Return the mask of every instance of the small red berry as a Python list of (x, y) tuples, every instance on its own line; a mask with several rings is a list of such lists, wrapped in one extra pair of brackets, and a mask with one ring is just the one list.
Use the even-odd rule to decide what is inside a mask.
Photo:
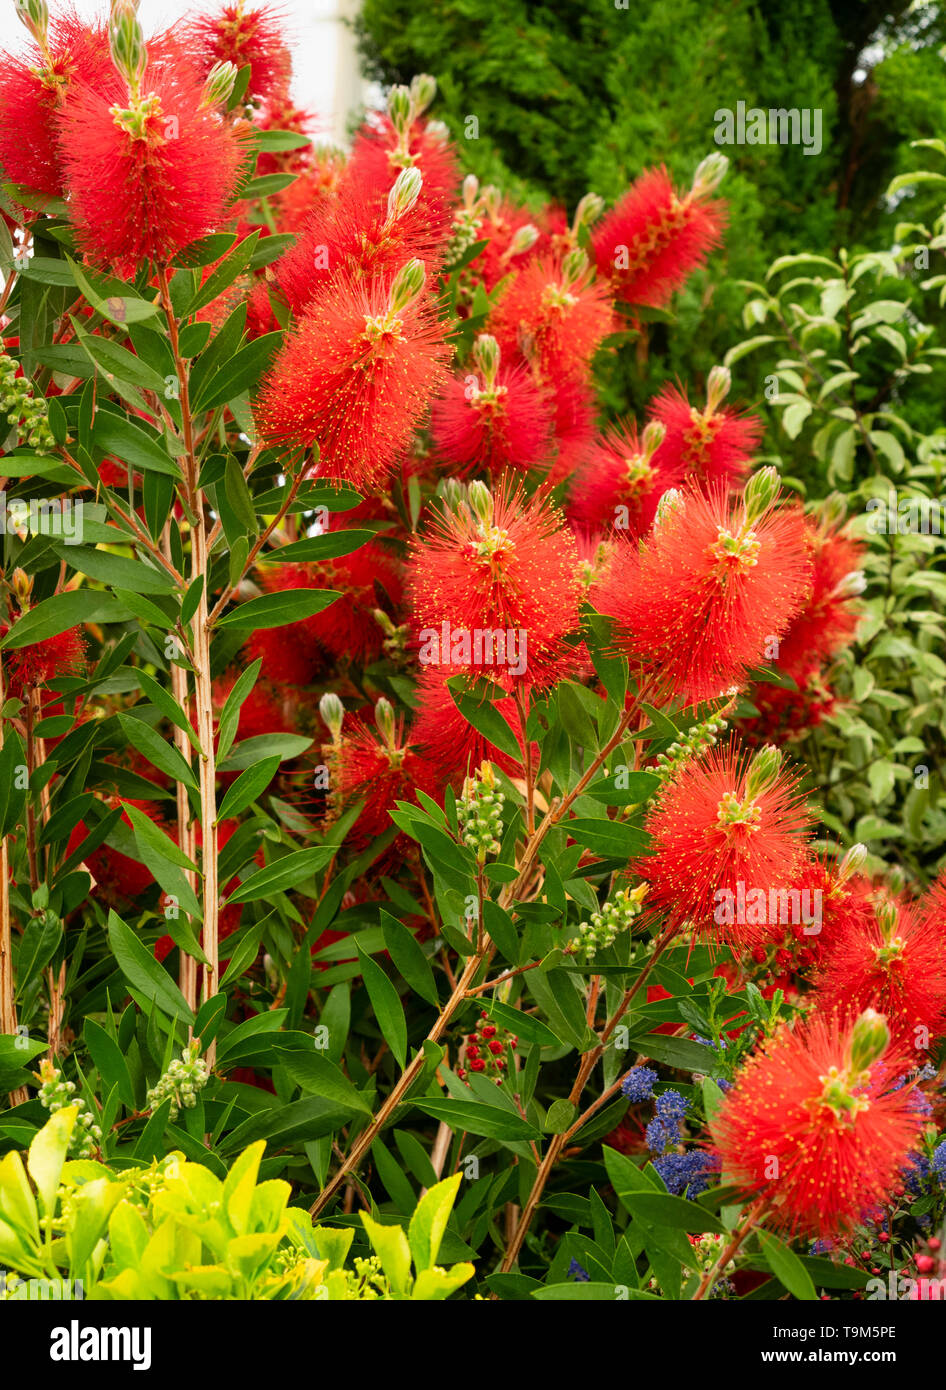
[(486, 1039), (494, 1037), (497, 1031), (496, 1027), (492, 1025), (487, 1025), (482, 1027), (482, 1036)]
[(887, 1232), (882, 1231), (879, 1232), (877, 1237), (878, 1241), (882, 1244), (889, 1242), (890, 1237)]
[(915, 1259), (916, 1268), (920, 1274), (929, 1274), (935, 1267), (936, 1262), (931, 1256), (925, 1255), (917, 1255)]
[(941, 1247), (941, 1242), (939, 1238), (935, 1237), (931, 1237), (927, 1242), (929, 1250), (934, 1251), (938, 1251)]
[(489, 1051), (495, 1055), (503, 1053), (503, 1043), (498, 1040), (494, 1040), (488, 1043)]
[(475, 1072), (481, 1072), (485, 1070), (486, 1062), (478, 1058), (471, 1061), (470, 1065), (470, 1069)]

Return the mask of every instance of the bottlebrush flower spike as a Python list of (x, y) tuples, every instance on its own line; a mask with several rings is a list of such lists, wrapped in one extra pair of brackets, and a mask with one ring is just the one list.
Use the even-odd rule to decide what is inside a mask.
[(291, 56), (284, 37), (281, 19), (276, 9), (267, 6), (251, 7), (241, 0), (225, 5), (215, 13), (196, 16), (186, 22), (183, 31), (183, 42), (191, 61), (204, 77), (216, 63), (231, 62), (237, 70), (247, 65), (251, 68), (246, 95), (261, 98), (285, 97), (291, 75)]
[(388, 700), (381, 698), (375, 708), (376, 732), (357, 719), (346, 719), (332, 745), (324, 745), (322, 750), (329, 776), (331, 818), (335, 819), (357, 801), (364, 801), (364, 806), (349, 835), (349, 842), (357, 849), (363, 849), (393, 827), (389, 814), (398, 800), (414, 801), (418, 788), (432, 795), (436, 789), (430, 767), (410, 746), (404, 734), (403, 721), (397, 722)]
[(0, 53), (0, 161), (5, 177), (12, 183), (50, 197), (61, 196), (63, 189), (62, 163), (58, 141), (58, 114), (71, 89), (82, 84), (97, 91), (115, 81), (105, 28), (83, 24), (74, 13), (67, 12), (53, 18), (48, 29), (38, 24), (30, 28), (35, 40), (24, 54)]
[(910, 1088), (890, 1089), (892, 1056), (883, 1056), (888, 1034), (882, 1017), (871, 1013), (843, 1026), (836, 1019), (819, 1017), (794, 1032), (787, 1026), (761, 1046), (742, 1069), (712, 1123), (714, 1149), (722, 1163), (723, 1183), (735, 1183), (748, 1195), (763, 1197), (767, 1205), (765, 1223), (795, 1234), (821, 1238), (849, 1232), (872, 1205), (886, 1205), (923, 1121), (912, 1108)]
[(678, 487), (683, 482), (683, 470), (661, 455), (660, 445), (664, 434), (662, 425), (652, 421), (639, 436), (635, 421), (617, 421), (608, 428), (576, 470), (568, 514), (575, 528), (590, 534), (618, 529), (634, 540), (643, 536), (653, 522), (660, 497), (669, 489)]
[(658, 460), (661, 465), (690, 474), (700, 485), (736, 487), (743, 481), (749, 469), (751, 457), (762, 437), (763, 425), (758, 418), (721, 405), (728, 392), (731, 379), (727, 369), (715, 366), (709, 376), (706, 407), (701, 410), (691, 406), (683, 390), (668, 385), (651, 403), (648, 415), (664, 427), (665, 435)]
[(692, 188), (684, 195), (677, 194), (666, 168), (662, 167), (643, 173), (592, 234), (592, 248), (599, 275), (611, 284), (614, 296), (631, 304), (661, 308), (720, 242), (725, 222), (724, 203), (710, 196), (725, 173), (726, 161), (712, 156), (699, 169)]
[(604, 338), (615, 329), (615, 319), (606, 283), (593, 279), (584, 252), (570, 252), (561, 263), (544, 257), (535, 259), (518, 271), (489, 318), (489, 331), (496, 337), (504, 357), (511, 359), (519, 352), (531, 362), (546, 382), (558, 384), (560, 377), (586, 380), (591, 360)]
[(767, 747), (751, 757), (731, 741), (683, 764), (661, 792), (646, 821), (653, 853), (636, 863), (632, 870), (649, 883), (645, 911), (662, 915), (670, 929), (691, 921), (700, 936), (742, 947), (762, 941), (772, 918), (778, 921), (783, 903), (778, 895), (794, 889), (805, 860), (805, 836), (810, 820), (799, 790), (798, 778), (782, 768), (779, 750)]
[(417, 78), (412, 89), (394, 87), (389, 94), (387, 114), (379, 119), (376, 126), (364, 126), (355, 139), (345, 177), (388, 192), (402, 169), (417, 168), (424, 179), (418, 203), (431, 234), (439, 244), (449, 239), (453, 229), (453, 202), (460, 179), (459, 168), (453, 151), (434, 124), (423, 120), (423, 113), (436, 90), (436, 82), (421, 74), (427, 85), (423, 89)]
[[(6, 695), (20, 700), (32, 689), (42, 688), (57, 677), (78, 675), (86, 665), (86, 642), (81, 628), (75, 627), (36, 643), (4, 651), (2, 655)], [(4, 623), (0, 628), (0, 638), (5, 637), (10, 627)]]
[(297, 316), (326, 291), (334, 276), (343, 274), (354, 282), (372, 283), (390, 279), (412, 259), (422, 260), (429, 281), (439, 270), (441, 256), (418, 201), (423, 179), (417, 168), (402, 169), (388, 194), (359, 180), (347, 180), (335, 200), (329, 200), (310, 216), (296, 245), (286, 252), (275, 267), (279, 287)]
[(744, 681), (748, 669), (762, 662), (767, 647), (782, 634), (803, 603), (810, 583), (811, 565), (806, 549), (804, 522), (796, 509), (775, 509), (778, 482), (775, 469), (764, 469), (752, 478), (741, 499), (731, 504), (718, 488), (712, 495), (681, 493), (674, 506), (659, 506), (655, 525), (639, 546), (624, 539), (616, 543), (608, 572), (590, 596), (600, 612), (615, 618), (615, 648), (645, 669), (656, 691), (690, 704), (714, 697)]
[(133, 41), (123, 31), (113, 56), (123, 64), (124, 80), (117, 76), (105, 94), (83, 84), (69, 94), (62, 114), (60, 138), (66, 187), (78, 242), (89, 260), (130, 278), (143, 263), (166, 264), (187, 244), (217, 228), (232, 197), (243, 157), (242, 140), (211, 105), (183, 59), (147, 67), (147, 54), (131, 7), (113, 13), (130, 14), (123, 28), (135, 30)]
[(534, 383), (526, 367), (501, 364), (498, 344), (490, 335), (481, 335), (474, 346), (473, 360), (477, 371), (452, 379), (445, 392), (432, 406), (431, 431), (435, 446), (456, 477), (463, 478), (476, 471), (496, 475), (510, 469), (524, 472), (547, 462), (551, 451), (552, 410), (545, 395)]
[(319, 446), (318, 476), (336, 480), (345, 479), (358, 489), (376, 487), (390, 472), (426, 412), (430, 397), (444, 385), (450, 352), (430, 299), (421, 293), (424, 266), (417, 260), (409, 262), (388, 286), (358, 284), (343, 276), (333, 282), (330, 291), (310, 308), (282, 350), (263, 385), (256, 412), (262, 436), (271, 444)]
[(571, 481), (574, 473), (591, 455), (596, 443), (596, 397), (585, 382), (572, 378), (562, 378), (549, 388), (554, 414), (553, 424), (556, 453), (547, 475), (547, 482), (551, 485)]
[(862, 566), (865, 548), (863, 543), (845, 532), (834, 517), (806, 518), (806, 530), (812, 562), (812, 582), (810, 591), (801, 609), (792, 620), (779, 645), (777, 659), (772, 663), (803, 687), (811, 676), (853, 641), (861, 615), (856, 600), (864, 585)]
[(913, 1054), (926, 1050), (946, 1032), (946, 935), (907, 904), (891, 899), (875, 902), (875, 911), (858, 920), (849, 921), (828, 940), (815, 983), (818, 1008), (841, 1015), (873, 1006), (887, 1017), (893, 1042)]
[(408, 569), (408, 589), (421, 662), (450, 675), (465, 671), (490, 674), (540, 686), (552, 683), (574, 667), (574, 656), (564, 639), (578, 628), (581, 585), (577, 548), (560, 512), (539, 492), (529, 499), (507, 482), (494, 493), (476, 481), (469, 488), (469, 500), (440, 516), (425, 536), (413, 542)]
[[(418, 708), (411, 730), (411, 740), (432, 767), (441, 786), (450, 784), (458, 791), (465, 777), (484, 761), (489, 761), (513, 779), (523, 776), (522, 760), (515, 760), (500, 750), (470, 725), (460, 712), (446, 684), (449, 674), (437, 668), (424, 668), (417, 688)], [(510, 694), (494, 702), (494, 707), (510, 726), (517, 739), (521, 739), (521, 723), (515, 698)], [(539, 754), (538, 746), (532, 748), (537, 759)], [(492, 675), (495, 684), (503, 684)]]
[(944, 872), (930, 887), (920, 904), (920, 911), (924, 921), (934, 925), (946, 940), (946, 872)]

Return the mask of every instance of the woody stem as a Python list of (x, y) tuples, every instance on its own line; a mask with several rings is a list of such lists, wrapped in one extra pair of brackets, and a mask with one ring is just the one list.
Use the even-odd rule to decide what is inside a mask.
[(712, 1288), (726, 1266), (735, 1256), (759, 1219), (767, 1204), (767, 1198), (760, 1198), (751, 1208), (713, 1265), (705, 1272), (693, 1297), (693, 1301), (701, 1301)]

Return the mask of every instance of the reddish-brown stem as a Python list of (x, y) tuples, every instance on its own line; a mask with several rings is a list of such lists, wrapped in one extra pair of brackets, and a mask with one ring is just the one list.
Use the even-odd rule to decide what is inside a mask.
[(767, 1198), (760, 1198), (750, 1209), (715, 1262), (703, 1275), (699, 1285), (693, 1296), (693, 1301), (701, 1301), (712, 1288), (727, 1265), (736, 1255), (767, 1206)]

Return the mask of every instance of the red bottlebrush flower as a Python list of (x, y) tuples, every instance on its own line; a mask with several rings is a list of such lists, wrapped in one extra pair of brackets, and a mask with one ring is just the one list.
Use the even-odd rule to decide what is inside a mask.
[(291, 57), (283, 32), (281, 15), (274, 7), (249, 8), (244, 0), (236, 0), (235, 4), (224, 5), (217, 13), (196, 16), (188, 21), (183, 30), (184, 46), (203, 79), (217, 62), (232, 62), (238, 70), (249, 65), (250, 73), (247, 95), (266, 98), (285, 97), (292, 71)]
[[(291, 636), (283, 627), (273, 631), (286, 634), (283, 640), (287, 646), (294, 645), (296, 635), (301, 636), (299, 662), (306, 661), (305, 650), (316, 644), (335, 658), (345, 658), (360, 664), (379, 658), (383, 650), (384, 632), (373, 612), (380, 607), (397, 608), (403, 600), (403, 586), (399, 569), (393, 558), (377, 544), (368, 544), (349, 554), (319, 564), (275, 565), (263, 575), (263, 583), (269, 592), (307, 588), (336, 590), (340, 596), (326, 609), (291, 626)], [(308, 681), (288, 681), (292, 684), (304, 684)]]
[(438, 242), (448, 241), (453, 229), (453, 203), (460, 177), (459, 168), (454, 150), (422, 121), (414, 121), (408, 136), (405, 150), (400, 149), (397, 133), (386, 114), (375, 127), (364, 126), (355, 139), (343, 181), (351, 181), (379, 189), (386, 195), (403, 168), (416, 168), (421, 172), (423, 183), (417, 203), (431, 235)]
[(863, 1044), (863, 1020), (841, 1027), (836, 1019), (817, 1018), (794, 1032), (787, 1026), (761, 1046), (742, 1069), (712, 1123), (714, 1150), (722, 1159), (723, 1180), (766, 1200), (765, 1224), (813, 1238), (849, 1232), (872, 1205), (886, 1204), (922, 1122), (911, 1108), (910, 1089), (890, 1090), (890, 1061), (877, 1060), (877, 1049)]
[(520, 684), (546, 685), (560, 678), (574, 666), (574, 656), (564, 639), (577, 629), (581, 584), (577, 548), (560, 512), (540, 492), (527, 501), (519, 490), (506, 486), (492, 495), (482, 483), (470, 484), (470, 506), (463, 504), (456, 511), (442, 514), (425, 537), (413, 543), (408, 573), (408, 586), (421, 663), (451, 674), (462, 672), (492, 673)]
[(254, 339), (279, 330), (280, 326), (275, 315), (266, 282), (257, 282), (252, 288), (247, 298), (247, 309), (246, 330), (249, 338)]
[(345, 479), (357, 488), (375, 486), (390, 472), (425, 413), (431, 395), (443, 386), (450, 351), (430, 300), (416, 294), (406, 301), (401, 287), (417, 262), (409, 262), (388, 291), (383, 285), (360, 285), (340, 277), (329, 292), (311, 307), (282, 350), (263, 387), (257, 411), (262, 434), (269, 442), (320, 447), (317, 475), (336, 480)]
[(312, 147), (305, 152), (306, 157), (293, 183), (271, 197), (278, 232), (299, 235), (320, 205), (331, 203), (337, 194), (346, 160), (340, 151)]
[(743, 681), (749, 668), (762, 663), (768, 645), (782, 635), (803, 601), (810, 581), (811, 564), (807, 554), (803, 520), (795, 509), (774, 509), (778, 477), (771, 468), (754, 475), (742, 499), (731, 505), (718, 489), (712, 496), (691, 493), (671, 495), (642, 544), (618, 540), (606, 575), (591, 596), (600, 612), (615, 618), (615, 647), (647, 670), (655, 688), (688, 704), (715, 697)]
[(829, 521), (806, 518), (806, 527), (813, 567), (811, 590), (802, 607), (793, 619), (779, 645), (775, 665), (802, 686), (825, 664), (852, 641), (861, 616), (853, 600), (863, 587), (861, 568), (865, 546)]
[[(256, 114), (254, 123), (258, 129), (265, 131), (289, 131), (308, 138), (316, 123), (315, 112), (297, 107), (286, 90), (274, 92), (265, 102), (261, 110)], [(309, 168), (312, 146), (306, 145), (296, 149), (285, 151), (262, 151), (258, 154), (256, 170), (258, 175), (289, 172), (300, 174)]]
[[(86, 661), (86, 642), (81, 628), (75, 627), (37, 643), (4, 651), (2, 659), (5, 667), (6, 696), (21, 700), (29, 690), (44, 686), (57, 677), (76, 675), (84, 669)], [(10, 627), (4, 623), (0, 627), (0, 637), (5, 637)]]
[(596, 404), (594, 395), (585, 383), (568, 378), (555, 383), (552, 393), (556, 455), (546, 478), (550, 485), (571, 481), (575, 471), (588, 459), (595, 447)]
[(699, 485), (735, 487), (739, 485), (748, 473), (751, 457), (762, 437), (763, 425), (757, 417), (740, 413), (720, 403), (728, 388), (729, 374), (722, 369), (712, 369), (708, 404), (703, 411), (691, 406), (684, 392), (671, 386), (666, 387), (650, 404), (649, 416), (664, 427), (665, 437), (654, 461), (668, 469), (691, 475)]
[(537, 258), (518, 271), (490, 316), (489, 329), (495, 335), (503, 355), (509, 359), (520, 352), (537, 367), (543, 379), (556, 387), (560, 378), (585, 379), (593, 356), (604, 338), (615, 329), (615, 319), (606, 285), (593, 279), (569, 256), (560, 264), (548, 258)]
[(796, 884), (804, 910), (795, 922), (771, 924), (772, 942), (781, 942), (793, 955), (796, 971), (806, 972), (840, 941), (865, 934), (874, 918), (871, 882), (856, 872), (866, 853), (863, 846), (856, 846), (838, 861), (830, 854), (812, 856), (805, 864), (798, 876)]
[(278, 686), (304, 687), (310, 685), (325, 665), (325, 657), (303, 620), (274, 628), (255, 630), (246, 644), (246, 653), (250, 660), (262, 659), (261, 673), (264, 679)]
[(924, 921), (935, 925), (946, 939), (946, 871), (930, 886), (920, 905), (920, 911)]
[[(424, 669), (417, 690), (419, 705), (411, 730), (411, 739), (432, 767), (441, 785), (451, 784), (458, 790), (467, 776), (486, 759), (511, 778), (523, 777), (522, 761), (511, 758), (492, 744), (469, 724), (460, 713), (446, 684), (448, 675), (436, 669)], [(515, 698), (510, 695), (495, 702), (494, 707), (510, 726), (517, 739), (521, 739), (521, 722)], [(538, 758), (538, 749), (536, 745), (533, 750)]]
[(6, 178), (13, 183), (52, 197), (61, 195), (63, 182), (58, 136), (58, 115), (65, 97), (77, 83), (97, 89), (115, 82), (107, 35), (103, 27), (84, 25), (75, 14), (67, 13), (51, 18), (47, 43), (48, 59), (32, 41), (24, 55), (0, 53), (0, 161)]
[(686, 195), (677, 194), (666, 168), (660, 167), (643, 173), (592, 233), (592, 249), (600, 277), (611, 282), (614, 296), (630, 303), (660, 308), (697, 268), (704, 263), (709, 252), (719, 244), (725, 221), (724, 204), (707, 196), (699, 182)]
[(376, 709), (377, 732), (357, 719), (346, 720), (340, 744), (322, 747), (328, 769), (332, 809), (336, 817), (357, 801), (364, 801), (364, 806), (349, 835), (349, 840), (355, 849), (363, 849), (393, 827), (389, 814), (398, 800), (415, 801), (417, 789), (433, 794), (435, 786), (428, 764), (412, 750), (401, 726), (396, 726), (393, 711), (386, 700), (380, 700)]
[(487, 291), (491, 292), (503, 277), (516, 270), (521, 269), (540, 242), (541, 235), (529, 211), (505, 200), (497, 200), (490, 204), (476, 232), (476, 241), (486, 240), (487, 244), (468, 266), (470, 276), (475, 280), (481, 280)]
[(576, 529), (591, 534), (618, 529), (632, 539), (639, 539), (652, 525), (660, 498), (664, 492), (679, 485), (683, 479), (683, 470), (661, 455), (659, 447), (660, 431), (650, 425), (639, 438), (635, 421), (620, 421), (610, 426), (576, 470), (571, 501), (568, 507), (569, 518)]
[(83, 84), (70, 93), (61, 116), (61, 147), (66, 187), (79, 244), (88, 259), (128, 279), (145, 261), (165, 265), (186, 245), (218, 227), (232, 197), (243, 157), (242, 139), (212, 106), (205, 104), (203, 90), (182, 60), (181, 64), (163, 63), (147, 69), (143, 98), (132, 102), (127, 85), (118, 76), (105, 94)]
[(417, 194), (417, 177), (406, 170), (404, 178), (387, 193), (356, 178), (345, 182), (336, 198), (328, 200), (309, 217), (296, 244), (283, 255), (276, 268), (279, 286), (296, 316), (323, 294), (336, 276), (342, 275), (352, 282), (370, 284), (391, 279), (410, 259), (422, 260), (429, 283), (439, 269), (441, 257)]
[(684, 764), (662, 790), (646, 821), (652, 854), (633, 865), (633, 871), (648, 881), (646, 911), (664, 915), (669, 929), (691, 921), (699, 934), (742, 947), (763, 939), (771, 922), (791, 917), (795, 904), (791, 895), (805, 861), (805, 833), (810, 822), (795, 776), (783, 770), (777, 749), (766, 748), (751, 758), (732, 741)]
[[(455, 476), (465, 477), (474, 472), (486, 472), (495, 477), (509, 469), (523, 472), (548, 462), (551, 449), (552, 410), (546, 396), (533, 382), (526, 367), (499, 365), (497, 348), (495, 365), (486, 364), (483, 349), (474, 359), (481, 372), (452, 379), (442, 397), (433, 404), (431, 426), (434, 443)], [(495, 344), (495, 340), (484, 337), (478, 342)]]
[(886, 1015), (893, 1042), (911, 1053), (928, 1049), (946, 1030), (946, 936), (905, 903), (887, 900), (858, 919), (851, 920), (827, 942), (815, 984), (817, 1005), (824, 1011), (845, 1014), (871, 1007)]

